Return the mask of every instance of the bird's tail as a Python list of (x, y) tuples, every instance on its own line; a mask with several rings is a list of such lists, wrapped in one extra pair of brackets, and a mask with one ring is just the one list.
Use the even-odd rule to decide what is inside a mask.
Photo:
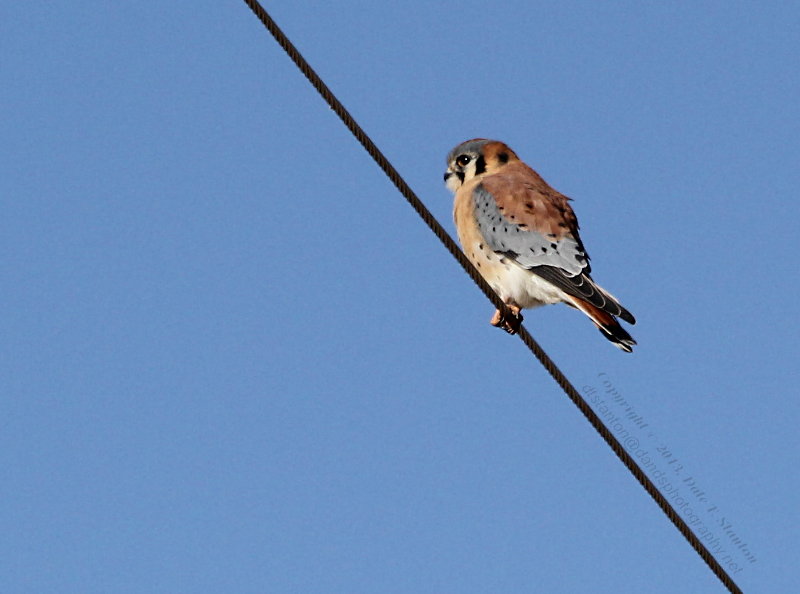
[(603, 336), (613, 343), (617, 347), (626, 352), (632, 352), (632, 347), (637, 344), (628, 332), (622, 327), (614, 316), (607, 312), (585, 301), (573, 297), (570, 300), (572, 305), (586, 314), (598, 328)]

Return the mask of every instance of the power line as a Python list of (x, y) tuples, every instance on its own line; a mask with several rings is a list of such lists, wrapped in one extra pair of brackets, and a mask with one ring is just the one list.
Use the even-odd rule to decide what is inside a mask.
[[(404, 197), (489, 300), (507, 318), (513, 317), (512, 312), (494, 291), (467, 258), (454, 241), (370, 138), (304, 58), (257, 0), (244, 0), (290, 58), (397, 188)], [(634, 476), (655, 501), (671, 521), (731, 593), (738, 594), (742, 591), (642, 470), (633, 458), (623, 447), (558, 367), (525, 328), (521, 326), (518, 334), (520, 338)]]

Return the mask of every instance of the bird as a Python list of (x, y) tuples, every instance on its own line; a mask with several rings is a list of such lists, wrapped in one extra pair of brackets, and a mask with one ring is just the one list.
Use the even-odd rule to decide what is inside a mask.
[(617, 299), (592, 279), (589, 256), (580, 238), (578, 220), (570, 205), (571, 199), (555, 190), (534, 170), (521, 160), (514, 151), (501, 141), (478, 138), (460, 143), (448, 153), (444, 183), (454, 194), (454, 220), (461, 247), (467, 257), (510, 310), (512, 317), (505, 316), (499, 309), (489, 323), (515, 335), (522, 321), (521, 310), (562, 302), (585, 313), (605, 337), (624, 352), (631, 352), (637, 343), (620, 324), (617, 318), (634, 325), (636, 319)]

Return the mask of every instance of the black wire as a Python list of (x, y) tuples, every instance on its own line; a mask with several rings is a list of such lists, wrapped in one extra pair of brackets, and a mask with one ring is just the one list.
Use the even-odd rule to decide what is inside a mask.
[[(423, 220), (486, 296), (505, 317), (514, 317), (510, 310), (466, 257), (459, 247), (351, 115), (317, 74), (257, 0), (243, 0), (251, 9), (291, 59), (375, 161)], [(517, 335), (536, 357), (628, 469), (655, 501), (670, 520), (731, 593), (738, 594), (741, 590), (647, 476), (552, 360), (523, 325)]]

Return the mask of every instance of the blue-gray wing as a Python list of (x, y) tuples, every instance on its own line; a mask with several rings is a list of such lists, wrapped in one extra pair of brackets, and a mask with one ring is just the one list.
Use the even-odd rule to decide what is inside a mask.
[[(540, 266), (553, 267), (572, 277), (580, 274), (589, 267), (588, 257), (577, 234), (577, 224), (572, 232), (565, 222), (563, 228), (557, 225), (565, 218), (558, 210), (559, 206), (543, 204), (541, 195), (533, 195), (518, 197), (504, 193), (506, 200), (496, 200), (492, 193), (480, 183), (473, 192), (476, 221), (481, 233), (493, 251), (504, 254), (524, 268), (531, 269)], [(533, 194), (535, 190), (528, 188), (526, 194)]]
[(537, 187), (529, 183), (521, 183), (510, 176), (495, 175), (488, 178), (474, 189), (473, 196), (476, 221), (481, 234), (494, 252), (501, 254), (564, 291), (630, 323), (635, 323), (635, 318), (612, 296), (591, 280), (589, 257), (579, 237), (577, 220), (566, 197), (545, 186)]

